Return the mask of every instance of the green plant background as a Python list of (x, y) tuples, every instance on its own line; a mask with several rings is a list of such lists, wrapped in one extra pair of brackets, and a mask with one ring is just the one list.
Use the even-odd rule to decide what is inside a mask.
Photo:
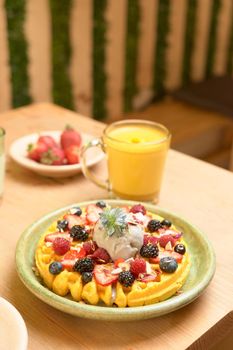
[[(49, 0), (49, 7), (51, 19), (52, 47), (52, 93), (54, 102), (70, 109), (74, 109), (74, 96), (69, 71), (70, 60), (72, 53), (70, 42), (70, 33), (69, 29), (70, 19), (73, 4), (73, 0)], [(11, 74), (12, 94), (12, 106), (17, 107), (33, 102), (30, 93), (30, 83), (28, 73), (28, 45), (24, 31), (26, 12), (26, 0), (5, 0), (4, 4), (6, 13), (7, 23), (9, 54), (9, 62)], [(107, 33), (109, 24), (104, 16), (108, 6), (108, 0), (92, 0), (93, 8), (92, 18), (93, 22), (92, 34), (93, 38), (92, 57), (92, 94), (93, 98), (92, 105), (92, 114), (97, 119), (105, 119), (108, 115), (106, 104), (108, 93), (107, 88), (106, 59)], [(140, 28), (141, 10), (139, 0), (125, 0), (127, 8), (125, 51), (124, 87), (122, 92), (125, 112), (131, 111), (133, 107), (133, 100), (138, 91), (136, 76), (138, 64), (138, 45), (141, 32)], [(156, 97), (161, 99), (166, 93), (166, 76), (168, 37), (170, 29), (171, 0), (158, 0), (157, 18), (155, 27), (156, 37), (153, 72), (153, 84), (152, 88)], [(183, 57), (182, 64), (182, 85), (188, 84), (191, 80), (190, 72), (192, 71), (192, 56), (194, 48), (194, 39), (197, 19), (197, 5), (199, 0), (187, 0), (188, 4), (186, 14)], [(221, 8), (222, 0), (211, 0), (211, 15), (209, 29), (209, 36), (205, 67), (205, 76), (209, 79), (213, 74), (213, 69), (216, 52), (216, 37), (219, 15)], [(232, 13), (231, 29), (229, 40), (226, 64), (226, 74), (232, 74), (233, 68), (232, 56), (233, 52), (233, 15)]]

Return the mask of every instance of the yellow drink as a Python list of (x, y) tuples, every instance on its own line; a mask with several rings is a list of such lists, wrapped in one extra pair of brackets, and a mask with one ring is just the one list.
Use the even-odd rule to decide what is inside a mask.
[(103, 139), (105, 150), (107, 154), (107, 158), (109, 175), (109, 180), (112, 192), (122, 198), (138, 200), (157, 200), (159, 195), (166, 156), (170, 141), (170, 134), (166, 128), (159, 124), (143, 121), (131, 120), (133, 121), (125, 121), (113, 124), (106, 128)]

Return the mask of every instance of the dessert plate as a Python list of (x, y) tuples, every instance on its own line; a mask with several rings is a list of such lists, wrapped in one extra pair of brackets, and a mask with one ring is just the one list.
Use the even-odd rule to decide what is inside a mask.
[[(184, 233), (184, 238), (187, 244), (189, 254), (191, 258), (191, 267), (189, 275), (185, 283), (182, 288), (182, 292), (164, 301), (155, 304), (144, 306), (125, 308), (121, 308), (89, 305), (73, 301), (68, 297), (60, 297), (42, 285), (33, 272), (35, 250), (39, 239), (42, 234), (50, 224), (70, 208), (75, 206), (85, 206), (96, 201), (90, 201), (71, 205), (57, 210), (41, 218), (24, 231), (18, 242), (16, 250), (16, 261), (17, 271), (20, 278), (27, 288), (40, 299), (52, 306), (62, 311), (76, 316), (95, 319), (118, 321), (124, 321), (145, 319), (160, 316), (176, 310), (188, 304), (198, 297), (203, 292), (210, 282), (215, 272), (215, 255), (212, 247), (205, 234), (199, 230), (187, 221), (172, 213), (149, 204), (143, 203), (147, 210), (162, 216), (172, 221), (175, 226)], [(105, 200), (110, 206), (124, 206), (137, 204), (137, 202), (120, 200)], [(200, 261), (205, 261), (204, 265), (200, 265)]]
[(28, 339), (28, 335), (27, 331), (26, 326), (22, 317), (16, 308), (9, 302), (5, 298), (0, 297), (0, 349), (23, 350), (27, 350)]
[[(41, 175), (51, 177), (66, 177), (75, 175), (81, 171), (81, 166), (79, 162), (79, 164), (67, 165), (53, 166), (55, 165), (46, 165), (38, 163), (32, 160), (27, 157), (27, 148), (28, 144), (33, 143), (37, 141), (39, 135), (49, 135), (53, 137), (58, 142), (60, 138), (61, 131), (45, 131), (47, 132), (36, 133), (24, 136), (14, 141), (11, 146), (9, 152), (11, 157), (14, 161), (20, 165)], [(103, 159), (104, 155), (101, 151), (96, 148), (91, 148), (89, 152), (87, 163), (89, 167), (94, 165)], [(81, 133), (83, 144), (85, 144), (90, 141), (94, 137), (88, 134)]]

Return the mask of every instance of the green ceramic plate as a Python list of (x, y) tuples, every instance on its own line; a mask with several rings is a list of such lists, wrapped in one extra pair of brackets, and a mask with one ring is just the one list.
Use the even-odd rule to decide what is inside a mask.
[[(46, 303), (62, 311), (76, 316), (95, 319), (122, 321), (145, 319), (160, 316), (178, 309), (188, 304), (198, 297), (203, 292), (210, 282), (215, 272), (215, 255), (212, 247), (206, 236), (190, 223), (174, 214), (150, 204), (144, 204), (148, 211), (154, 212), (172, 221), (180, 230), (184, 232), (184, 237), (187, 243), (189, 253), (191, 257), (191, 269), (188, 277), (182, 288), (182, 293), (174, 296), (165, 301), (151, 305), (139, 307), (121, 308), (88, 305), (73, 301), (69, 298), (61, 297), (49, 290), (41, 284), (32, 271), (34, 264), (34, 255), (37, 243), (41, 235), (51, 223), (70, 208), (74, 206), (74, 204), (55, 211), (43, 217), (27, 228), (20, 238), (16, 250), (16, 263), (19, 276), (27, 288), (40, 299)], [(134, 205), (136, 202), (117, 200), (106, 200), (111, 206)], [(77, 204), (81, 206), (85, 206), (94, 201), (90, 201)]]

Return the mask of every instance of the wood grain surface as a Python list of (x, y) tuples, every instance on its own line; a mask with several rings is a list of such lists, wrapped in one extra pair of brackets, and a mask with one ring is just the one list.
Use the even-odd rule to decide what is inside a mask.
[[(57, 208), (79, 201), (107, 197), (107, 193), (86, 180), (82, 175), (67, 179), (54, 179), (44, 178), (18, 166), (8, 157), (4, 195), (0, 208), (1, 231), (0, 258), (1, 273), (0, 284), (0, 294), (14, 304), (24, 317), (29, 333), (29, 350), (80, 349), (125, 349), (130, 350), (161, 349), (185, 349), (189, 347), (195, 349), (208, 349), (229, 333), (233, 326), (232, 312), (233, 308), (233, 256), (232, 252), (233, 240), (232, 230), (233, 224), (233, 174), (227, 171), (171, 150), (169, 153), (159, 205), (184, 217), (204, 231), (213, 244), (217, 259), (217, 269), (213, 280), (204, 293), (195, 301), (182, 309), (162, 317), (143, 321), (123, 323), (94, 321), (86, 319), (76, 318), (52, 308), (38, 299), (27, 290), (17, 276), (14, 258), (17, 241), (24, 229), (41, 216)], [(6, 129), (6, 140), (7, 150), (14, 139), (36, 131), (62, 129), (67, 122), (79, 130), (101, 136), (104, 125), (61, 108), (43, 103), (0, 114), (0, 125)], [(104, 177), (104, 165), (100, 164), (94, 170)], [(199, 264), (206, 264), (203, 260)]]

